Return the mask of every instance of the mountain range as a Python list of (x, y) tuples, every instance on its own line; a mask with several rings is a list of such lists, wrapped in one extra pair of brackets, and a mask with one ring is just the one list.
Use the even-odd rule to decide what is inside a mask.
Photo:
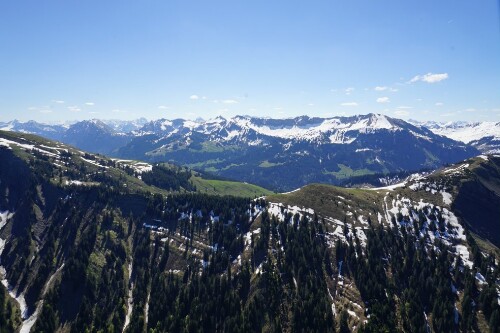
[(429, 122), (422, 122), (410, 121), (415, 124), (415, 125), (425, 127), (437, 134), (445, 136), (455, 140), (469, 144), (475, 147), (484, 153), (491, 154), (495, 154), (500, 153), (500, 122), (466, 122), (462, 121), (441, 123), (428, 121)]
[[(73, 145), (85, 150), (121, 158), (138, 159), (151, 162), (168, 161), (224, 177), (254, 183), (280, 191), (294, 189), (312, 182), (320, 182), (334, 184), (377, 184), (381, 178), (415, 171), (432, 169), (486, 152), (494, 152), (499, 127), (495, 124), (485, 125), (482, 134), (467, 142), (456, 141), (463, 136), (453, 134), (451, 125), (412, 123), (378, 114), (369, 114), (349, 117), (318, 118), (305, 116), (288, 119), (274, 119), (239, 116), (228, 119), (218, 117), (214, 119), (193, 121), (181, 119), (170, 120), (162, 119), (147, 122), (143, 119), (129, 122), (91, 120), (78, 122), (71, 125), (44, 125), (33, 122), (21, 123), (16, 121), (0, 124), (0, 128), (39, 135)], [(471, 128), (474, 124), (455, 126), (456, 130), (478, 132)]]
[(28, 134), (0, 131), (0, 280), (0, 329), (4, 332), (304, 332), (473, 332), (494, 332), (500, 325), (500, 237), (500, 157), (489, 155), (467, 159), (424, 175), (414, 175), (395, 185), (369, 189), (342, 188), (323, 184), (310, 184), (290, 193), (276, 194), (250, 184), (217, 180), (183, 167), (112, 158), (83, 151), (62, 143)]

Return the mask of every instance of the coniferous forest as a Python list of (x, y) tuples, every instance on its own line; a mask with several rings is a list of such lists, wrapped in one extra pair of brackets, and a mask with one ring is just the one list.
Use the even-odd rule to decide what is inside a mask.
[[(136, 172), (104, 157), (65, 151), (58, 159), (67, 169), (58, 168), (51, 156), (38, 152), (29, 155), (0, 148), (0, 155), (8, 167), (0, 169), (1, 211), (1, 263), (3, 280), (0, 292), (0, 331), (63, 332), (457, 332), (499, 332), (498, 280), (499, 276), (498, 253), (439, 201), (442, 192), (430, 193), (417, 187), (391, 191), (352, 190), (316, 185), (289, 194), (255, 198), (208, 195), (196, 191), (191, 182), (188, 169), (154, 165), (149, 172)], [(453, 178), (431, 175), (427, 184), (445, 192), (466, 178), (470, 185), (472, 172)], [(13, 173), (24, 175), (17, 180)]]

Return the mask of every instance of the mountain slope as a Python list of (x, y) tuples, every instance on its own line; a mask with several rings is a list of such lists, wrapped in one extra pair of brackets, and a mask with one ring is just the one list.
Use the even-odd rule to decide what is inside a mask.
[[(484, 232), (498, 225), (492, 218), (484, 229), (482, 218), (469, 215), (460, 196), (476, 187), (493, 197), (498, 197), (500, 158), (493, 156), (468, 160), (422, 177), (414, 177), (397, 186), (375, 189), (347, 189), (326, 185), (310, 185), (288, 194), (272, 195), (254, 200), (179, 191), (167, 192), (142, 182), (150, 166), (129, 160), (124, 167), (113, 166), (113, 160), (83, 152), (33, 136), (0, 132), (0, 159), (5, 167), (0, 168), (0, 258), (2, 283), (8, 290), (7, 300), (18, 303), (10, 327), (23, 331), (118, 332), (239, 331), (323, 331), (359, 331), (363, 332), (398, 331), (416, 332), (487, 331), (498, 326), (500, 286), (498, 264), (490, 250), (499, 250), (492, 244), (487, 248), (469, 231), (474, 231), (497, 244), (494, 233)], [(477, 198), (468, 209), (494, 209), (495, 200)], [(174, 178), (183, 183), (186, 169), (176, 170)], [(167, 178), (153, 178), (147, 182), (158, 183)], [(165, 168), (157, 174), (169, 174)]]
[[(282, 191), (290, 190), (312, 182), (339, 184), (352, 183), (351, 179), (373, 182), (384, 175), (412, 172), (424, 169), (431, 169), (477, 155), (479, 151), (467, 145), (436, 134), (422, 126), (415, 126), (404, 121), (377, 114), (369, 114), (349, 117), (313, 118), (305, 116), (289, 119), (274, 119), (239, 116), (228, 119), (220, 117), (206, 121), (174, 120), (161, 119), (149, 122), (142, 119), (130, 122), (89, 120), (76, 123), (66, 127), (43, 125), (32, 122), (26, 123), (13, 122), (1, 125), (7, 129), (44, 135), (95, 153), (109, 154), (116, 157), (157, 162), (169, 161), (202, 171), (206, 171), (223, 177), (252, 183)], [(489, 138), (484, 138), (487, 142), (476, 142), (481, 149), (493, 143)]]
[(4, 123), (0, 123), (0, 130), (4, 130), (37, 135), (50, 139), (60, 141), (94, 153), (112, 154), (117, 149), (131, 141), (129, 133), (140, 128), (147, 122), (145, 118), (141, 118), (133, 121), (109, 120), (100, 120), (94, 119), (60, 125), (52, 125), (39, 123), (34, 121), (22, 122), (16, 120)]
[(416, 125), (425, 127), (437, 134), (472, 145), (484, 153), (489, 154), (496, 154), (500, 152), (500, 122), (450, 122), (446, 123), (430, 122), (417, 122), (413, 121)]
[(452, 163), (477, 154), (477, 150), (444, 137), (438, 136), (424, 128), (419, 128), (403, 121), (380, 115), (370, 114), (364, 116), (325, 118), (300, 117), (292, 119), (269, 119), (238, 116), (227, 120), (221, 117), (200, 123), (181, 120), (159, 120), (146, 124), (129, 144), (119, 150), (118, 154), (126, 158), (137, 158), (151, 160), (168, 160), (231, 178), (250, 182), (281, 190), (290, 190), (312, 182), (321, 182), (337, 184), (350, 177), (439, 167), (446, 163)]

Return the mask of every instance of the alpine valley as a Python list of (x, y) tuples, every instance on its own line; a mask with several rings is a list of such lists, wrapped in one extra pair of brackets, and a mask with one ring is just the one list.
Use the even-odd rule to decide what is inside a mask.
[[(256, 184), (278, 191), (289, 191), (313, 182), (343, 185), (371, 184), (376, 186), (393, 179), (401, 179), (416, 171), (429, 170), (475, 156), (482, 152), (493, 153), (499, 149), (500, 125), (492, 123), (481, 127), (483, 131), (477, 131), (474, 124), (462, 124), (458, 126), (434, 123), (412, 123), (378, 114), (369, 114), (349, 117), (313, 118), (305, 116), (288, 119), (273, 119), (238, 116), (228, 119), (220, 117), (206, 121), (202, 120), (193, 121), (180, 119), (173, 120), (161, 119), (148, 122), (144, 119), (129, 122), (90, 120), (67, 125), (44, 125), (32, 121), (24, 123), (16, 121), (0, 124), (1, 129), (36, 134), (72, 145), (87, 151), (104, 154), (117, 158), (136, 159), (151, 162), (168, 161), (222, 177)], [(464, 137), (463, 130), (474, 134), (474, 138), (465, 135), (466, 142), (456, 141)]]
[[(86, 121), (67, 126), (29, 125), (60, 141), (12, 131), (0, 131), (0, 332), (396, 332), (498, 332), (500, 325), (500, 156), (482, 154), (474, 147), (434, 133), (422, 125), (415, 126), (397, 119), (371, 114), (364, 116), (325, 119), (304, 117), (286, 120), (239, 117), (207, 121), (161, 120), (139, 125), (125, 134), (100, 121)], [(435, 170), (411, 175), (396, 185), (374, 188), (349, 188), (311, 182), (339, 183), (352, 177), (425, 169)], [(274, 189), (300, 187), (292, 192), (280, 194), (249, 183), (254, 182)], [(18, 131), (27, 124), (10, 124), (3, 126)], [(213, 174), (244, 180), (240, 182), (221, 179)], [(95, 152), (110, 153), (113, 158)]]

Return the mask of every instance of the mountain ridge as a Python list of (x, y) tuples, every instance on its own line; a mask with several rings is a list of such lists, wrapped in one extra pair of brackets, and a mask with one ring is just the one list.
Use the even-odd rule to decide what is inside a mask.
[[(255, 199), (207, 195), (203, 193), (165, 192), (143, 182), (145, 175), (156, 173), (146, 162), (113, 160), (31, 135), (0, 131), (0, 156), (4, 166), (0, 171), (0, 225), (1, 296), (17, 305), (12, 312), (11, 330), (34, 331), (81, 330), (121, 332), (178, 331), (187, 326), (205, 332), (217, 330), (227, 324), (228, 330), (262, 331), (270, 328), (283, 332), (308, 331), (401, 331), (442, 331), (490, 329), (498, 326), (499, 274), (498, 225), (500, 157), (491, 155), (472, 158), (445, 167), (428, 175), (415, 176), (398, 185), (372, 189), (350, 189), (321, 184), (312, 184), (287, 194), (271, 194)], [(185, 169), (176, 169), (175, 179), (183, 181)], [(477, 211), (482, 210), (492, 218), (486, 221)], [(460, 198), (463, 191), (472, 195)]]
[(368, 114), (348, 117), (321, 118), (304, 116), (286, 119), (279, 119), (238, 116), (226, 119), (222, 117), (206, 120), (161, 119), (150, 121), (128, 133), (117, 133), (109, 125), (97, 120), (80, 122), (72, 125), (58, 139), (87, 150), (122, 158), (145, 160), (152, 162), (169, 161), (220, 176), (248, 182), (282, 191), (290, 190), (312, 182), (322, 182), (341, 185), (347, 179), (378, 174), (385, 175), (401, 172), (408, 172), (436, 168), (447, 163), (451, 163), (479, 154), (478, 150), (470, 146), (436, 134), (424, 127), (415, 126), (402, 120), (378, 114)]

